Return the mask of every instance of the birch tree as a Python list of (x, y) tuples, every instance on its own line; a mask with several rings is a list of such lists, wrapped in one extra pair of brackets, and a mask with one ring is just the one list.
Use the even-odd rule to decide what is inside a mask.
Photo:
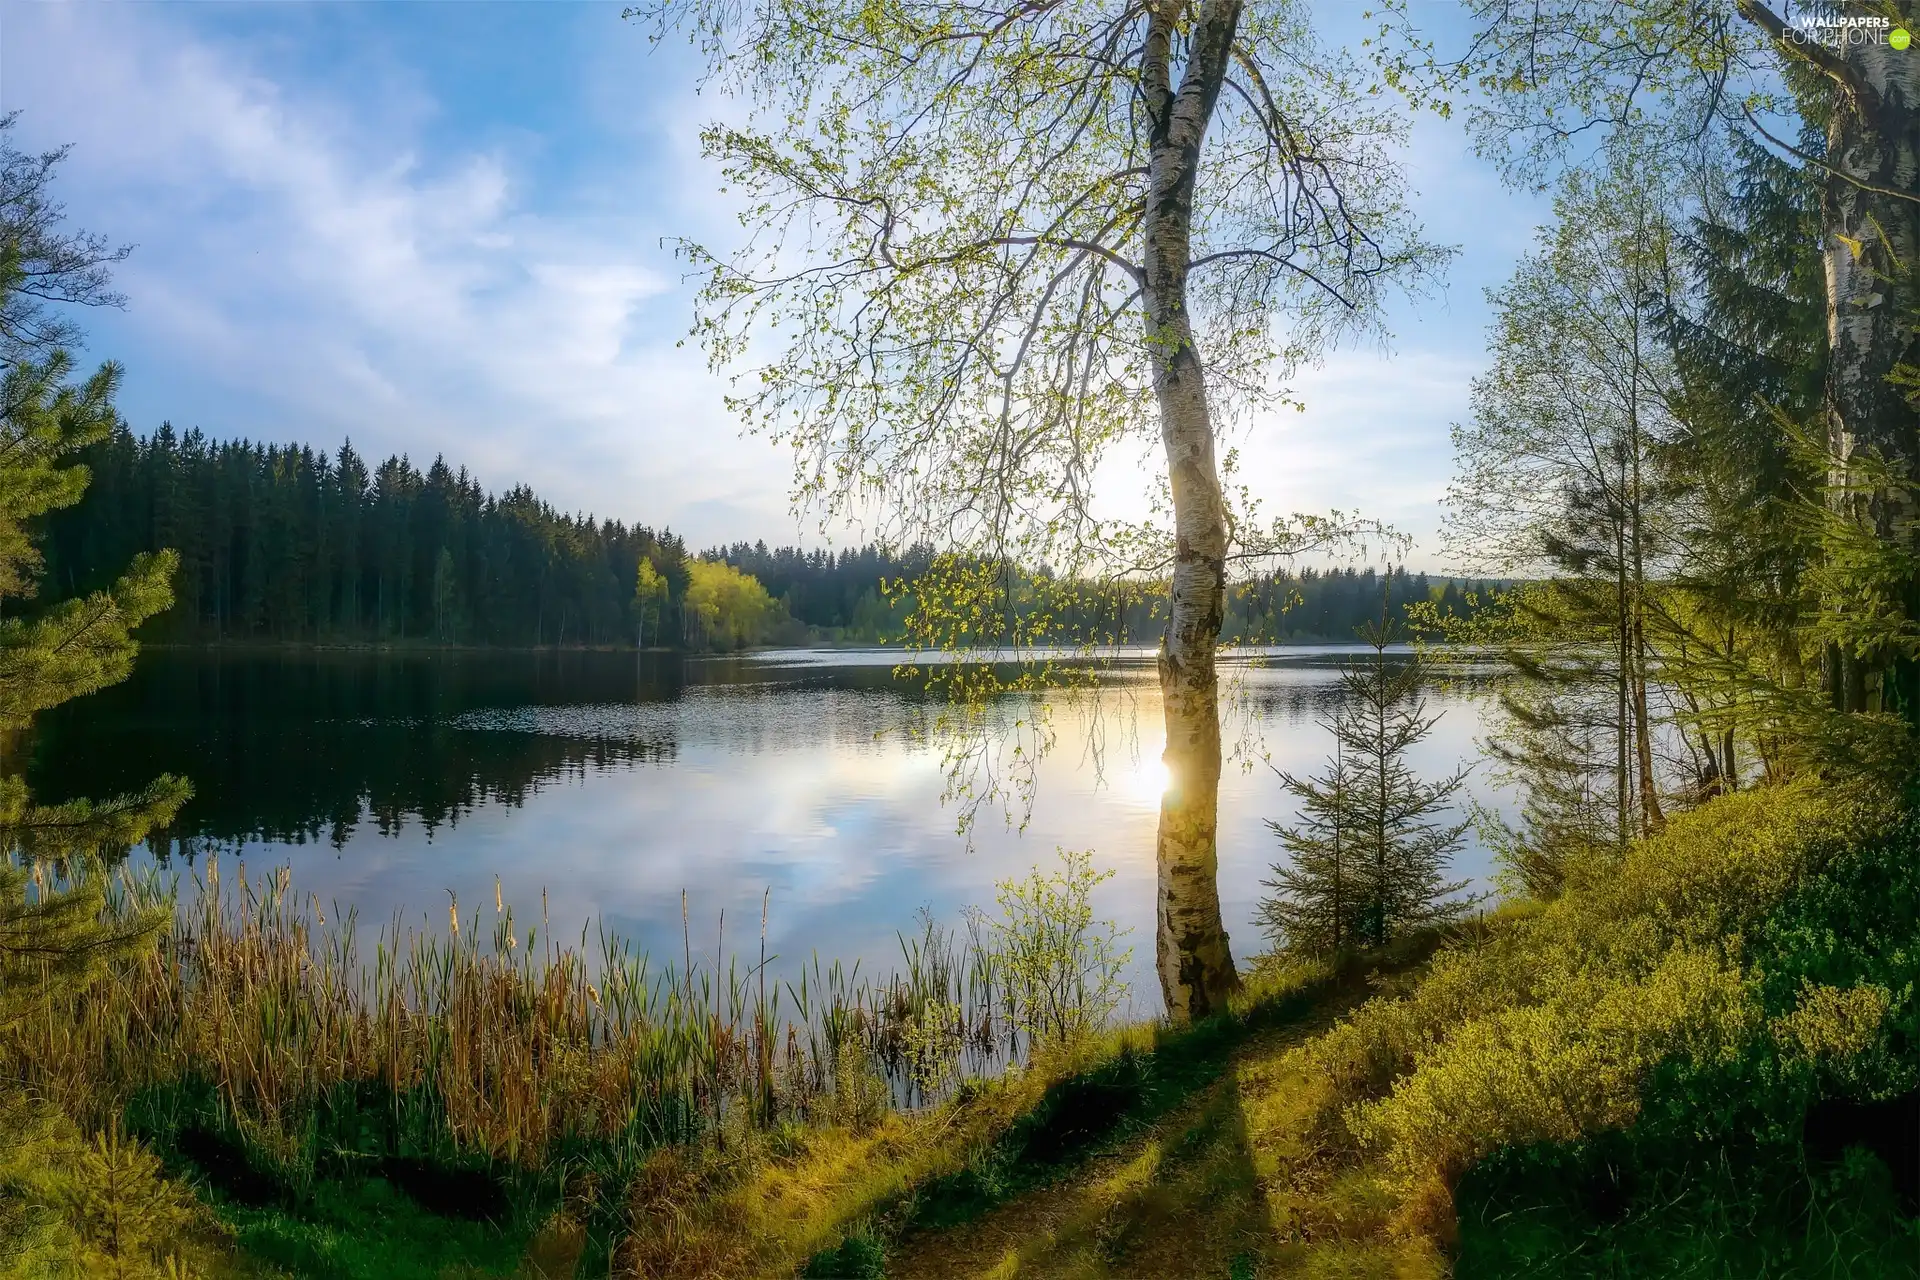
[(1920, 728), (1920, 513), (1915, 497), (1920, 468), (1920, 414), (1902, 390), (1901, 375), (1920, 361), (1920, 53), (1910, 42), (1920, 25), (1920, 0), (1847, 0), (1836, 4), (1778, 7), (1763, 0), (1468, 0), (1470, 38), (1464, 50), (1443, 51), (1420, 36), (1411, 5), (1387, 0), (1391, 76), (1415, 97), (1450, 110), (1455, 96), (1467, 96), (1470, 123), (1484, 151), (1503, 160), (1516, 180), (1533, 184), (1558, 165), (1588, 162), (1623, 141), (1640, 150), (1659, 150), (1697, 174), (1725, 166), (1736, 134), (1808, 169), (1822, 185), (1819, 222), (1829, 355), (1818, 425), (1827, 445), (1827, 505), (1846, 529), (1833, 534), (1818, 630), (1826, 641), (1822, 660), (1829, 699), (1838, 712), (1882, 720), (1903, 737)]
[[(1449, 488), (1447, 542), (1456, 558), (1488, 571), (1530, 577), (1553, 574), (1557, 581), (1518, 596), (1538, 617), (1512, 656), (1535, 682), (1611, 685), (1618, 839), (1648, 832), (1663, 822), (1650, 697), (1654, 576), (1673, 561), (1672, 514), (1655, 493), (1652, 452), (1676, 433), (1677, 375), (1658, 330), (1672, 271), (1668, 232), (1651, 185), (1635, 174), (1599, 181), (1570, 175), (1555, 205), (1556, 220), (1505, 287), (1492, 294), (1491, 370), (1473, 384), (1473, 419), (1453, 431), (1459, 475)], [(1509, 714), (1523, 720), (1534, 714), (1509, 698)]]
[[(1285, 375), (1342, 339), (1378, 332), (1382, 294), (1437, 264), (1409, 217), (1393, 152), (1403, 122), (1359, 67), (1316, 42), (1305, 4), (1202, 0), (1068, 0), (1016, 3), (663, 0), (636, 15), (696, 41), (728, 113), (704, 130), (704, 146), (744, 205), (748, 242), (737, 252), (683, 245), (703, 284), (696, 331), (717, 366), (742, 374), (732, 403), (748, 425), (792, 447), (799, 502), (830, 518), (862, 516), (898, 545), (924, 539), (983, 564), (1051, 567), (1061, 575), (1132, 571), (1170, 582), (1159, 661), (1169, 776), (1157, 833), (1157, 967), (1170, 1014), (1183, 1019), (1216, 1010), (1236, 982), (1215, 884), (1221, 729), (1215, 656), (1231, 564), (1297, 548), (1314, 530), (1289, 520), (1260, 525), (1223, 480), (1223, 432), (1282, 399)], [(1116, 521), (1094, 501), (1100, 463), (1141, 459), (1159, 480), (1154, 520)]]

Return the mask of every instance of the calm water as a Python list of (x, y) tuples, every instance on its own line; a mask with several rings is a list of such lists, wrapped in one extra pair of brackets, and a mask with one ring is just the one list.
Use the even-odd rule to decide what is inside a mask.
[[(45, 715), (16, 759), (43, 800), (134, 788), (163, 770), (191, 777), (197, 792), (168, 838), (142, 853), (188, 869), (212, 849), (237, 851), (252, 870), (290, 865), (295, 886), (375, 923), (395, 916), (443, 926), (451, 890), (466, 913), (491, 901), (496, 876), (523, 921), (545, 907), (557, 931), (597, 922), (678, 956), (686, 891), (695, 952), (715, 953), (724, 911), (727, 952), (757, 950), (762, 894), (770, 894), (768, 948), (790, 959), (810, 953), (889, 968), (920, 907), (956, 924), (968, 904), (991, 906), (995, 882), (1052, 857), (1056, 846), (1090, 850), (1117, 873), (1097, 901), (1104, 915), (1134, 929), (1136, 1010), (1158, 1004), (1151, 978), (1153, 839), (1160, 785), (1161, 707), (1151, 663), (1132, 661), (1105, 675), (1099, 694), (1062, 695), (1053, 706), (1054, 745), (1039, 766), (1024, 830), (1021, 805), (981, 812), (967, 841), (957, 834), (938, 747), (923, 736), (941, 703), (891, 673), (895, 653), (784, 651), (745, 658), (690, 660), (626, 654), (145, 654), (130, 682)], [(1261, 947), (1251, 916), (1277, 848), (1263, 821), (1291, 817), (1288, 799), (1265, 762), (1296, 771), (1317, 769), (1331, 744), (1317, 723), (1338, 696), (1335, 647), (1282, 649), (1259, 665), (1237, 665), (1230, 735), (1248, 752), (1251, 768), (1229, 767), (1221, 794), (1221, 890), (1237, 956)], [(1468, 681), (1429, 692), (1429, 707), (1446, 713), (1415, 761), (1429, 775), (1476, 757), (1483, 698)], [(1469, 843), (1455, 865), (1462, 876), (1488, 875), (1486, 851)], [(992, 713), (1002, 728), (1032, 713), (1011, 702)], [(1497, 804), (1486, 778), (1469, 787)]]

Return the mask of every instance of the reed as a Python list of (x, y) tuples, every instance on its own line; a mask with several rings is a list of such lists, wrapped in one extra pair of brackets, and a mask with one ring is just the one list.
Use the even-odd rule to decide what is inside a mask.
[(479, 1169), (558, 1192), (580, 1181), (614, 1193), (661, 1144), (728, 1141), (728, 1134), (797, 1121), (844, 1119), (848, 1107), (928, 1105), (1029, 1050), (1001, 979), (1001, 964), (975, 916), (959, 931), (923, 915), (918, 933), (901, 935), (901, 967), (876, 979), (815, 956), (789, 980), (776, 980), (766, 946), (766, 901), (757, 956), (697, 961), (689, 942), (679, 963), (661, 964), (604, 929), (561, 940), (545, 921), (524, 928), (496, 887), (492, 909), (465, 912), (450, 897), (444, 930), (387, 921), (367, 952), (357, 914), (334, 915), (296, 892), (286, 867), (260, 878), (213, 856), (189, 879), (116, 871), (106, 910), (127, 917), (159, 905), (169, 922), (157, 943), (82, 996), (53, 995), (0, 1035), (0, 1067), (94, 1130), (126, 1119), (163, 1150), (224, 1143), (250, 1177), (295, 1193), (356, 1163), (410, 1159)]

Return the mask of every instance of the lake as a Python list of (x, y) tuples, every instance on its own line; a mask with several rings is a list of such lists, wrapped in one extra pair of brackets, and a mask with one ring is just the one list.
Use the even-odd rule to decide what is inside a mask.
[[(892, 671), (899, 652), (791, 650), (722, 659), (602, 653), (147, 651), (129, 682), (46, 713), (13, 759), (44, 801), (133, 789), (164, 770), (191, 778), (197, 792), (170, 833), (136, 854), (191, 874), (212, 850), (243, 858), (250, 874), (288, 865), (296, 890), (372, 926), (397, 917), (443, 929), (450, 896), (489, 923), (496, 880), (523, 922), (542, 911), (561, 934), (602, 926), (675, 958), (683, 949), (683, 890), (694, 953), (757, 953), (763, 900), (768, 948), (790, 962), (812, 954), (887, 969), (921, 908), (954, 925), (968, 905), (992, 907), (995, 882), (1052, 861), (1056, 847), (1087, 849), (1116, 873), (1095, 899), (1101, 914), (1133, 929), (1134, 1013), (1158, 1010), (1152, 971), (1153, 843), (1161, 781), (1159, 692), (1149, 652), (1128, 654), (1102, 675), (1098, 692), (1065, 692), (1052, 699), (1053, 746), (1033, 771), (1031, 805), (988, 806), (962, 837), (932, 725), (944, 702)], [(1233, 705), (1227, 735), (1245, 758), (1228, 766), (1221, 793), (1221, 893), (1236, 957), (1265, 948), (1251, 920), (1278, 848), (1265, 820), (1292, 817), (1289, 799), (1266, 762), (1295, 772), (1318, 770), (1331, 742), (1317, 722), (1334, 708), (1345, 645), (1282, 648), (1226, 664)], [(1478, 756), (1485, 684), (1467, 672), (1426, 695), (1443, 719), (1414, 759), (1422, 774), (1436, 776)], [(1469, 836), (1455, 869), (1484, 883), (1491, 873), (1487, 853)], [(996, 741), (1034, 709), (1012, 698), (988, 713)], [(1505, 808), (1480, 767), (1468, 789)]]

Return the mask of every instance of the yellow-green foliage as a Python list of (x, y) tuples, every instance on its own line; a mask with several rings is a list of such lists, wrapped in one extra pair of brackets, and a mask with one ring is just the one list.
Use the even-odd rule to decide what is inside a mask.
[[(908, 1192), (969, 1167), (1018, 1121), (1033, 1111), (1053, 1085), (1123, 1057), (1162, 1051), (1166, 1027), (1138, 1023), (1043, 1045), (1024, 1069), (976, 1085), (940, 1106), (909, 1114), (888, 1111), (849, 1123), (817, 1123), (782, 1142), (751, 1142), (734, 1151), (676, 1149), (656, 1155), (628, 1197), (632, 1228), (618, 1259), (632, 1275), (684, 1278), (790, 1274), (817, 1251), (837, 1244), (896, 1205)], [(1236, 1005), (1243, 1016), (1258, 1016), (1260, 1006), (1319, 991), (1335, 976), (1330, 963), (1314, 962), (1258, 965)]]
[(769, 596), (759, 580), (723, 562), (698, 560), (688, 562), (689, 580), (683, 608), (696, 622), (702, 643), (724, 650), (740, 648), (761, 641), (782, 610)]
[(1882, 985), (1870, 984), (1842, 989), (1804, 979), (1795, 1009), (1772, 1021), (1771, 1031), (1780, 1044), (1813, 1061), (1838, 1062), (1857, 1057), (1874, 1047), (1891, 1004), (1891, 995)]
[(1471, 1163), (1503, 1145), (1568, 1139), (1633, 1122), (1647, 1075), (1664, 1059), (1712, 1061), (1773, 1030), (1813, 1054), (1848, 1053), (1869, 1045), (1887, 1004), (1884, 991), (1810, 989), (1799, 1010), (1769, 1027), (1742, 962), (1744, 937), (1830, 852), (1834, 833), (1861, 834), (1890, 817), (1871, 802), (1783, 788), (1729, 797), (1681, 818), (1612, 865), (1586, 867), (1563, 898), (1494, 928), (1483, 943), (1442, 953), (1424, 981), (1405, 997), (1377, 999), (1304, 1052), (1326, 1084), (1318, 1124), (1324, 1135), (1382, 1159), (1401, 1187), (1401, 1226), (1445, 1233), (1450, 1225), (1449, 1186)]
[(659, 1152), (649, 1163), (629, 1194), (631, 1230), (618, 1257), (624, 1271), (642, 1277), (703, 1278), (784, 1274), (919, 1183), (962, 1167), (970, 1156), (1038, 1100), (1047, 1085), (1112, 1050), (1084, 1041), (1038, 1060), (1031, 1069), (985, 1086), (946, 1106), (914, 1114), (885, 1111), (851, 1127), (818, 1123), (794, 1134), (785, 1143), (749, 1142), (731, 1151), (680, 1147)]
[(1123, 973), (1133, 951), (1118, 942), (1126, 931), (1096, 920), (1090, 895), (1116, 872), (1095, 870), (1091, 853), (1061, 849), (1061, 869), (1046, 874), (1037, 868), (1024, 880), (1001, 880), (997, 886), (1001, 917), (989, 922), (993, 955), (1007, 988), (1009, 1019), (1036, 1042), (1054, 1042), (1091, 1034), (1103, 1029), (1125, 993)]
[(159, 1160), (115, 1127), (87, 1139), (61, 1112), (17, 1090), (0, 1093), (0, 1279), (17, 1280), (176, 1278), (238, 1274), (216, 1219), (183, 1187), (164, 1177)]

